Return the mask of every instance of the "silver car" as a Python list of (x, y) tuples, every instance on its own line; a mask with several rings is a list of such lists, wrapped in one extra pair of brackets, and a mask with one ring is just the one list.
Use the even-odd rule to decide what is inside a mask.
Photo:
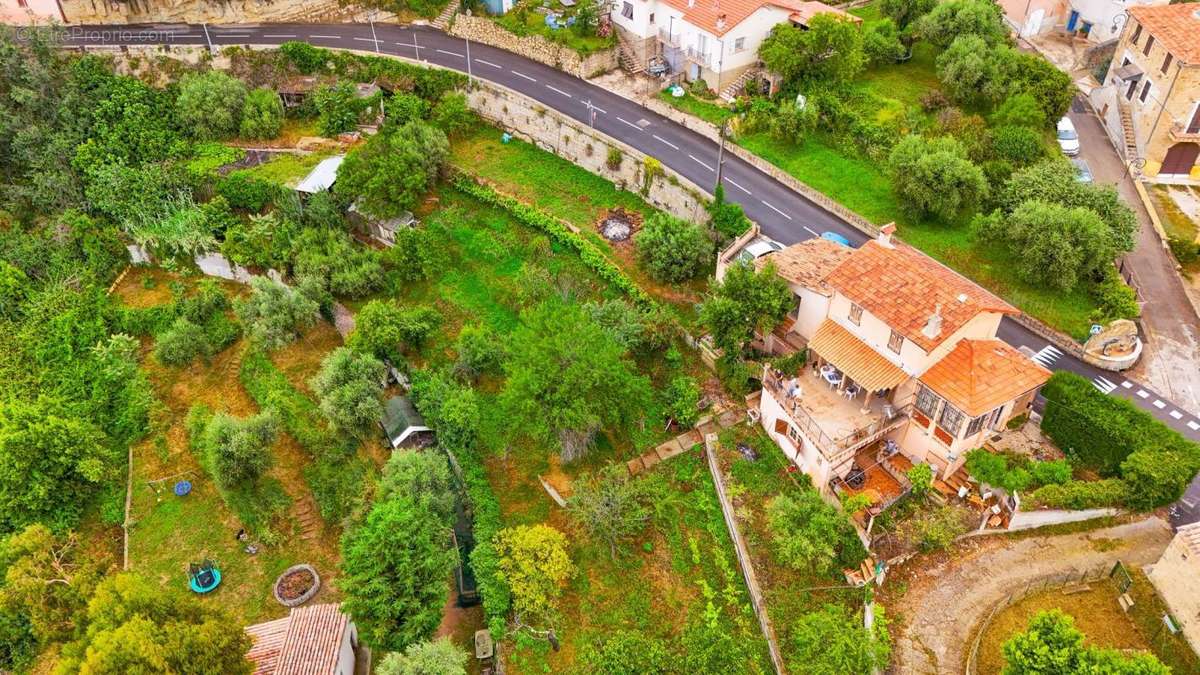
[(737, 260), (749, 263), (763, 256), (782, 250), (785, 246), (775, 241), (765, 237), (759, 237), (747, 244), (737, 255)]

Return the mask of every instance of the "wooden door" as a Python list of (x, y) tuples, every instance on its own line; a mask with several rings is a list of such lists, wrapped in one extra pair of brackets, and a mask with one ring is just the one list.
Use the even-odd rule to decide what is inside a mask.
[(1195, 164), (1198, 156), (1200, 156), (1200, 144), (1192, 143), (1180, 143), (1171, 147), (1164, 158), (1160, 174), (1187, 175)]

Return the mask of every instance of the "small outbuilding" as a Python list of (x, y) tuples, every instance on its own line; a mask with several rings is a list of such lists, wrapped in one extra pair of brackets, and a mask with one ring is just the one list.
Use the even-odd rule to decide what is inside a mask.
[(394, 396), (386, 402), (383, 416), (380, 423), (386, 436), (394, 449), (405, 448), (423, 448), (433, 444), (434, 438), (434, 431), (425, 425), (425, 421), (407, 396)]
[(395, 218), (382, 219), (369, 216), (361, 211), (356, 201), (349, 207), (348, 211), (353, 220), (357, 221), (369, 234), (375, 240), (387, 246), (394, 246), (397, 231), (415, 227), (419, 222), (410, 211), (405, 211)]
[(345, 155), (337, 155), (321, 160), (306, 177), (297, 184), (296, 191), (305, 194), (314, 194), (321, 191), (330, 189), (336, 181), (338, 169), (345, 159)]
[(1185, 638), (1194, 650), (1200, 651), (1200, 584), (1196, 583), (1200, 576), (1200, 522), (1179, 527), (1174, 537), (1157, 562), (1146, 569), (1147, 575), (1170, 610)]
[(320, 604), (293, 609), (287, 617), (245, 627), (245, 631), (252, 638), (252, 646), (245, 656), (254, 665), (253, 675), (352, 675), (356, 672), (358, 636), (355, 624), (341, 609), (339, 604)]

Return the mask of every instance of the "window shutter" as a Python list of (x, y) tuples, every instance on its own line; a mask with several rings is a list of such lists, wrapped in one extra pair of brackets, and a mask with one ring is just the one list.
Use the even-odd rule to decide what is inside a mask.
[(788, 422), (781, 418), (775, 420), (775, 432), (779, 434), (786, 434), (788, 430)]

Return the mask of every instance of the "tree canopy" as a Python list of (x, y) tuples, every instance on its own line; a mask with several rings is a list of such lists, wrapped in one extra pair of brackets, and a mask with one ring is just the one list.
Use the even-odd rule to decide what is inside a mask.
[(347, 347), (339, 347), (324, 357), (319, 371), (309, 383), (318, 400), (321, 411), (334, 428), (351, 435), (361, 437), (373, 433), (383, 414), (382, 392), (386, 367), (372, 355), (357, 352)]
[(1153, 655), (1144, 652), (1125, 655), (1116, 650), (1085, 646), (1083, 633), (1075, 627), (1073, 618), (1059, 609), (1040, 612), (1030, 620), (1027, 630), (1012, 637), (1003, 644), (1002, 650), (1006, 663), (1003, 675), (1057, 675), (1061, 673), (1109, 673), (1127, 675), (1167, 675), (1171, 671)]
[(759, 57), (771, 71), (778, 73), (787, 81), (798, 83), (846, 83), (861, 73), (866, 64), (862, 32), (855, 23), (827, 13), (821, 13), (813, 17), (805, 29), (786, 22), (777, 24), (759, 47)]
[(363, 145), (351, 152), (340, 167), (334, 190), (352, 200), (358, 199), (359, 208), (368, 215), (380, 218), (391, 218), (413, 209), (421, 196), (432, 186), (449, 154), (449, 144), (444, 132), (423, 122), (413, 121), (394, 129), (387, 125)]
[(638, 260), (655, 280), (671, 283), (678, 283), (695, 277), (705, 269), (713, 255), (714, 249), (713, 243), (707, 232), (700, 225), (682, 220), (661, 212), (654, 212), (645, 222), (634, 238)]
[(237, 133), (242, 122), (243, 108), (247, 95), (247, 89), (242, 81), (219, 70), (210, 70), (202, 73), (185, 75), (180, 81), (176, 104), (180, 124), (194, 137), (201, 140), (217, 140), (232, 137)]
[(570, 577), (574, 574), (574, 566), (569, 557), (565, 536), (559, 531), (549, 525), (537, 524), (506, 528), (497, 533), (495, 544), (500, 556), (499, 574), (512, 591), (513, 607), (519, 619), (526, 622), (544, 620), (557, 610), (557, 601)]
[(981, 169), (970, 161), (962, 144), (952, 137), (927, 138), (910, 134), (895, 145), (888, 159), (888, 168), (893, 184), (893, 189), (904, 208), (917, 215), (931, 215), (947, 222), (976, 207), (988, 193), (988, 184)]
[(785, 281), (777, 276), (774, 265), (769, 262), (758, 272), (750, 265), (736, 264), (729, 267), (721, 281), (712, 283), (709, 296), (701, 307), (700, 319), (713, 336), (715, 344), (729, 354), (740, 355), (757, 331), (768, 333), (783, 320), (793, 303), (792, 294)]

